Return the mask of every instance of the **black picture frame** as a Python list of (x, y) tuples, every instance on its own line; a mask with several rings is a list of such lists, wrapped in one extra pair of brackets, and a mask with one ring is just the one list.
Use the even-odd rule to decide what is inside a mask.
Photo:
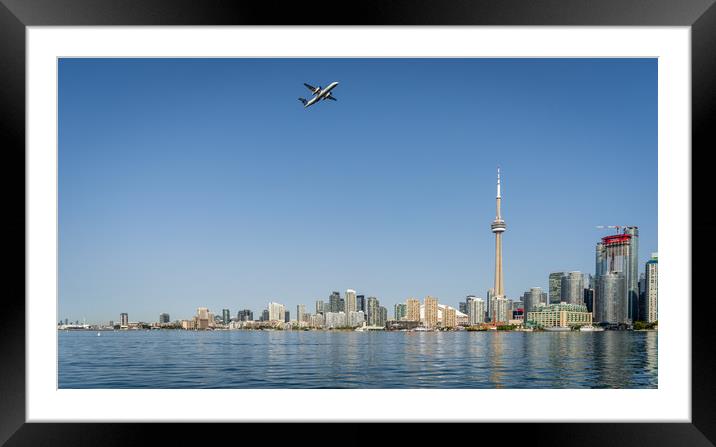
[[(709, 167), (704, 158), (715, 145), (716, 85), (716, 7), (713, 0), (602, 0), (474, 1), (406, 0), (390, 1), (372, 0), (340, 5), (323, 1), (287, 3), (279, 8), (274, 2), (248, 1), (125, 0), (0, 0), (0, 139), (6, 162), (5, 172), (12, 172), (25, 163), (25, 27), (31, 26), (178, 25), (426, 25), (637, 26), (691, 26), (692, 98), (692, 203), (710, 204)], [(683, 445), (706, 446), (716, 444), (716, 369), (712, 350), (710, 324), (716, 306), (708, 293), (698, 294), (693, 281), (682, 296), (663, 299), (692, 300), (692, 423), (589, 423), (515, 424), (513, 428), (490, 423), (478, 429), (481, 434), (498, 431), (515, 433), (516, 440), (528, 435), (535, 440), (543, 439), (553, 445), (609, 446), (628, 445)], [(4, 317), (0, 329), (0, 341), (3, 364), (0, 383), (0, 443), (7, 445), (134, 445), (146, 442), (150, 434), (160, 434), (169, 442), (182, 445), (197, 433), (197, 427), (190, 424), (99, 424), (80, 423), (62, 424), (25, 423), (25, 321), (24, 280), (19, 293), (7, 294), (3, 302)], [(708, 234), (716, 228), (716, 223), (706, 210), (695, 216), (697, 208), (692, 207), (691, 223), (694, 236)], [(25, 229), (25, 204), (18, 194), (5, 194), (5, 202), (12, 198), (18, 201), (14, 208), (23, 210), (22, 219), (5, 218), (13, 232), (5, 235), (11, 240)], [(692, 261), (693, 278), (708, 278), (710, 262), (700, 262), (695, 255)], [(698, 237), (699, 245), (693, 254), (714, 252), (713, 237)], [(20, 191), (20, 180), (3, 175), (4, 192)], [(400, 428), (401, 442), (409, 442), (411, 432), (420, 437), (425, 431)], [(267, 427), (246, 429), (246, 436), (259, 436)], [(21, 272), (13, 270), (11, 276), (16, 284), (20, 282)], [(218, 432), (208, 427), (201, 431), (203, 437)], [(13, 268), (24, 273), (25, 263), (16, 262)], [(244, 431), (231, 428), (230, 439)], [(297, 426), (276, 432), (292, 433)], [(639, 412), (639, 403), (635, 401), (634, 411)]]

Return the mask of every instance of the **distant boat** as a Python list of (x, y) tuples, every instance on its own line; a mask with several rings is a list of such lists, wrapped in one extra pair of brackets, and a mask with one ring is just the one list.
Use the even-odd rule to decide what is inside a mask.
[(101, 335), (100, 332), (97, 332), (97, 336), (100, 336)]
[(590, 332), (591, 331), (604, 331), (605, 329), (601, 327), (596, 326), (582, 326), (580, 329), (580, 331)]
[(569, 327), (553, 326), (555, 327), (548, 327), (544, 329), (545, 331), (556, 332), (567, 332), (571, 331), (571, 328)]

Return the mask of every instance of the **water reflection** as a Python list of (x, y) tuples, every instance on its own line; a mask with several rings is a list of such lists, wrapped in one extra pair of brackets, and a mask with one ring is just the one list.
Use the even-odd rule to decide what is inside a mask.
[(157, 331), (107, 332), (102, 338), (87, 332), (59, 332), (59, 384), (61, 388), (656, 388), (658, 375), (658, 332), (532, 333), (504, 332), (366, 332), (281, 332), (237, 331), (213, 332)]

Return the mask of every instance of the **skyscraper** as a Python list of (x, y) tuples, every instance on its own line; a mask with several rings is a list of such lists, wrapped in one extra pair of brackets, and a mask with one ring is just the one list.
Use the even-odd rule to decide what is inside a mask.
[(453, 328), (457, 326), (456, 313), (456, 309), (449, 306), (445, 306), (443, 313), (443, 327), (448, 328)]
[(356, 294), (355, 290), (347, 289), (345, 296), (345, 310), (344, 310), (346, 314), (351, 314), (349, 313), (357, 311)]
[(549, 303), (545, 304), (559, 304), (562, 299), (561, 285), (562, 287), (562, 278), (565, 274), (565, 272), (554, 272), (549, 274), (548, 280), (549, 292)]
[(485, 322), (485, 314), (486, 310), (485, 305), (485, 301), (480, 298), (476, 298), (469, 301), (468, 306), (468, 323), (471, 325), (475, 325), (480, 324)]
[(414, 298), (408, 298), (406, 301), (406, 319), (409, 321), (420, 321), (420, 303), (418, 299)]
[(363, 295), (357, 295), (356, 298), (356, 306), (358, 311), (366, 312), (366, 307), (365, 296)]
[(561, 277), (561, 301), (571, 304), (583, 304), (584, 294), (584, 282), (582, 273), (578, 271), (573, 271)]
[[(128, 314), (126, 313), (121, 313), (120, 316), (120, 325), (124, 327), (128, 327)], [(67, 324), (67, 321), (64, 323)]]
[(627, 320), (627, 310), (625, 292), (625, 278), (623, 273), (619, 272), (607, 272), (600, 275), (597, 279), (595, 291), (595, 300), (593, 304), (594, 321), (602, 323), (615, 324), (625, 323)]
[(170, 317), (168, 313), (161, 313), (159, 317), (159, 323), (164, 324), (169, 323), (170, 319)]
[(325, 305), (324, 301), (322, 300), (317, 300), (315, 304), (315, 312), (316, 314), (320, 314), (324, 313)]
[(285, 321), (286, 310), (284, 305), (279, 303), (273, 302), (268, 303), (268, 321)]
[(407, 313), (407, 307), (405, 303), (399, 303), (394, 305), (394, 312), (395, 320), (401, 320), (405, 318)]
[[(597, 287), (595, 287), (595, 321), (624, 324), (633, 323), (634, 318), (638, 316), (638, 280), (636, 266), (638, 251), (638, 227), (626, 227), (621, 234), (603, 237), (597, 245), (596, 268), (597, 275), (595, 279)], [(600, 277), (608, 274), (621, 275), (622, 280), (610, 279), (606, 282), (618, 281), (624, 288), (620, 291), (613, 291), (617, 295), (603, 296), (599, 292), (606, 290)], [(619, 321), (603, 321), (598, 318), (607, 316), (600, 311), (609, 308), (613, 305), (619, 307), (614, 314), (607, 314), (611, 317), (618, 316)], [(601, 304), (603, 299), (608, 299), (615, 302)]]
[(330, 296), (329, 299), (329, 307), (328, 311), (336, 313), (340, 311), (340, 293), (336, 291), (333, 291)]
[(297, 320), (299, 324), (304, 320), (305, 312), (305, 304), (300, 304), (298, 305), (297, 306)]
[(658, 321), (658, 257), (657, 253), (652, 253), (651, 259), (646, 263), (645, 272), (645, 280), (646, 284), (645, 293), (645, 318), (641, 319), (651, 324)]
[(240, 321), (252, 321), (253, 319), (253, 313), (251, 310), (247, 309), (242, 309), (244, 310), (239, 310), (237, 313), (237, 320)]
[(367, 324), (371, 326), (379, 326), (380, 314), (380, 305), (378, 299), (375, 297), (368, 297), (367, 302), (367, 314), (366, 316), (367, 320)]
[(530, 289), (530, 291), (525, 293), (524, 298), (524, 312), (536, 311), (542, 301), (542, 289), (539, 287), (534, 287)]
[(424, 302), (425, 309), (424, 310), (425, 326), (429, 328), (433, 328), (437, 327), (438, 321), (438, 299), (431, 296), (426, 296)]
[(504, 297), (504, 283), (502, 265), (502, 235), (506, 228), (505, 222), (501, 216), (501, 195), (500, 170), (498, 166), (497, 173), (497, 184), (496, 207), (496, 217), (491, 226), (491, 230), (495, 235), (495, 272), (494, 285), (495, 295), (500, 298)]
[(227, 324), (229, 324), (230, 320), (230, 310), (228, 309), (222, 309), (222, 323), (226, 325)]

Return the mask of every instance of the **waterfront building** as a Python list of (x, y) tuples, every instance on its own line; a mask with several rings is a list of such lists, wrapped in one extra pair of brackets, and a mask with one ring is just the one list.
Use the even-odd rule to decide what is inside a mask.
[(327, 312), (325, 315), (325, 326), (328, 328), (339, 328), (346, 327), (347, 323), (346, 314), (343, 312)]
[(445, 328), (453, 328), (457, 326), (456, 313), (456, 309), (445, 305), (443, 312), (442, 326)]
[(561, 281), (561, 302), (564, 302), (572, 304), (583, 304), (584, 285), (583, 274), (579, 271), (572, 271), (562, 276)]
[(627, 322), (627, 303), (625, 291), (625, 277), (623, 273), (619, 272), (611, 272), (607, 273), (602, 273), (596, 280), (595, 299), (593, 305), (594, 320), (599, 323), (614, 324), (621, 324)]
[(356, 298), (356, 309), (365, 313), (366, 313), (366, 303), (365, 296), (363, 295), (357, 295)]
[(646, 284), (645, 293), (645, 318), (642, 319), (650, 324), (658, 321), (658, 257), (657, 253), (652, 253), (651, 259), (646, 263), (645, 272), (645, 280)]
[(431, 296), (427, 296), (424, 301), (424, 326), (429, 328), (433, 328), (437, 327), (438, 323), (438, 299)]
[(230, 310), (228, 309), (222, 309), (222, 322), (224, 325), (228, 325), (231, 320), (230, 315)]
[(345, 312), (345, 299), (343, 298), (339, 298), (339, 311), (344, 312)]
[(459, 312), (468, 313), (468, 303), (466, 302), (459, 302), (458, 305)]
[(503, 323), (508, 322), (511, 318), (512, 313), (510, 309), (510, 304), (508, 299), (503, 297), (495, 296), (492, 301), (491, 306), (491, 310), (490, 321), (496, 323)]
[(285, 310), (284, 319), (283, 321), (286, 323), (289, 323), (290, 321), (290, 312), (289, 310)]
[(298, 305), (297, 306), (297, 320), (299, 323), (303, 321), (304, 321), (306, 312), (305, 305), (306, 304), (300, 304)]
[(162, 324), (166, 324), (170, 322), (170, 317), (168, 313), (161, 313), (159, 317), (159, 323)]
[(262, 312), (261, 321), (266, 321), (266, 322), (270, 320), (269, 316), (270, 316), (269, 310), (268, 309), (264, 309)]
[(420, 321), (420, 310), (421, 306), (419, 300), (415, 298), (408, 298), (406, 301), (406, 319), (409, 321)]
[(369, 326), (377, 326), (380, 319), (380, 305), (379, 300), (375, 297), (368, 297), (367, 302), (367, 322)]
[(647, 311), (646, 310), (647, 306), (646, 301), (646, 280), (645, 271), (639, 274), (638, 286), (639, 314), (637, 320), (644, 321), (646, 320)]
[[(126, 328), (129, 326), (128, 315), (127, 313), (121, 313), (120, 316), (120, 325), (122, 328)], [(69, 324), (68, 323), (67, 318), (65, 321), (65, 325)]]
[(468, 304), (468, 325), (476, 325), (481, 324), (485, 322), (485, 313), (486, 309), (485, 302), (482, 298), (475, 298), (470, 300)]
[(321, 328), (324, 326), (325, 322), (325, 314), (319, 314), (321, 313), (314, 315), (311, 316), (310, 321), (310, 326), (314, 328)]
[(350, 327), (355, 327), (362, 326), (365, 321), (365, 314), (361, 311), (352, 311), (346, 314), (347, 324)]
[(527, 313), (527, 320), (529, 324), (547, 328), (552, 327), (588, 326), (592, 324), (592, 313), (588, 311), (585, 305), (581, 304), (572, 304), (563, 302), (559, 304), (542, 305), (537, 309)]
[(380, 305), (379, 310), (379, 315), (378, 320), (376, 326), (385, 327), (385, 326), (387, 322), (388, 312), (386, 307)]
[(357, 311), (356, 294), (355, 290), (347, 289), (345, 295), (345, 308), (344, 310), (346, 314)]
[(565, 272), (554, 272), (549, 274), (548, 280), (549, 292), (549, 304), (556, 304), (561, 302), (562, 298), (561, 285), (562, 287), (562, 277), (565, 276)]
[[(196, 316), (194, 317), (195, 321), (195, 329), (203, 330), (209, 328), (210, 322), (213, 326), (213, 315), (211, 315), (208, 308), (204, 307), (198, 307), (197, 310)], [(212, 319), (210, 320), (210, 316)]]
[(325, 304), (323, 300), (317, 300), (315, 303), (315, 312), (316, 314), (320, 314), (324, 313)]
[(285, 321), (286, 311), (285, 306), (282, 304), (274, 302), (270, 302), (268, 305), (268, 321), (278, 321), (282, 322)]
[[(620, 308), (614, 310), (614, 314), (619, 316), (619, 321), (609, 323), (630, 324), (638, 317), (638, 278), (637, 274), (638, 250), (638, 227), (631, 226), (624, 228), (622, 233), (601, 238), (601, 242), (597, 244), (596, 265), (595, 309), (610, 309), (612, 305)], [(599, 287), (600, 284), (605, 285), (599, 278), (609, 274), (621, 275), (623, 279), (620, 283), (624, 289), (616, 292), (608, 298), (600, 294), (600, 290), (604, 291), (606, 287)], [(609, 298), (614, 302), (601, 302)], [(599, 313), (603, 318), (606, 315)], [(608, 279), (607, 282), (616, 280)]]
[(197, 329), (196, 324), (196, 317), (191, 320), (183, 320), (181, 321), (181, 325), (182, 329), (187, 330), (193, 330)]
[(237, 321), (241, 322), (246, 321), (251, 321), (254, 319), (252, 311), (248, 309), (242, 309), (244, 310), (239, 310), (237, 313)]
[(394, 320), (399, 321), (406, 318), (407, 312), (407, 305), (404, 303), (399, 303), (394, 306)]
[(329, 299), (329, 307), (328, 311), (331, 312), (335, 313), (340, 311), (340, 293), (337, 291), (333, 291), (330, 296)]
[(523, 295), (524, 303), (524, 311), (528, 312), (535, 309), (542, 303), (543, 295), (542, 289), (539, 287), (533, 287)]

